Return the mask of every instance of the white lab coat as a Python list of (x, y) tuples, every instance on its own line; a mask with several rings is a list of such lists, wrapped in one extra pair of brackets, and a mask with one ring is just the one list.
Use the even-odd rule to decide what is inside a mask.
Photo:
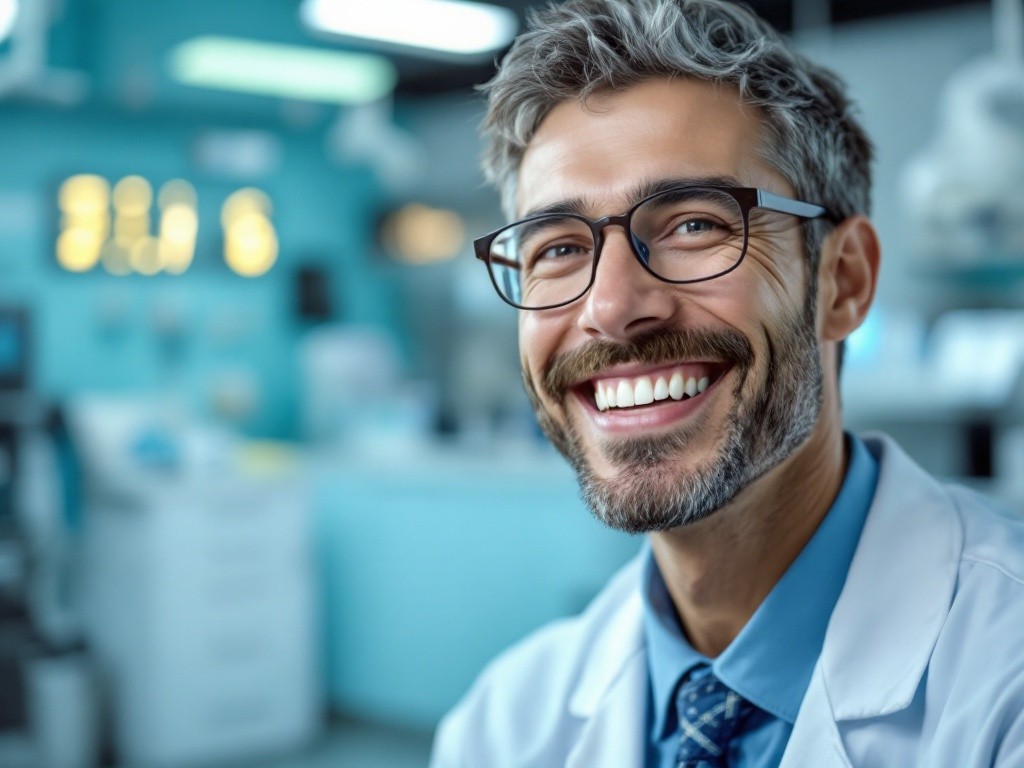
[[(1019, 768), (1024, 767), (1024, 522), (970, 491), (937, 483), (885, 436), (867, 436), (868, 447), (880, 460), (879, 485), (845, 584), (827, 628), (824, 645), (781, 764), (782, 768)], [(430, 768), (643, 768), (646, 733), (647, 663), (641, 616), (638, 559), (621, 570), (582, 615), (541, 629), (491, 663), (459, 705), (441, 722)]]

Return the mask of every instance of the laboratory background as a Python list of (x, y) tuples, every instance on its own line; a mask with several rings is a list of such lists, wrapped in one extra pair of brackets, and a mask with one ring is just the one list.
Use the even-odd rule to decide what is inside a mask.
[[(493, 655), (543, 622), (579, 611), (642, 542), (604, 528), (582, 507), (573, 474), (541, 437), (519, 380), (515, 312), (497, 298), (470, 242), (503, 222), (496, 196), (479, 174), (481, 100), (473, 86), (487, 81), (532, 4), (517, 0), (0, 0), (0, 764), (6, 768), (321, 768), (409, 768), (426, 765), (432, 729)], [(974, 2), (904, 0), (751, 0), (753, 8), (849, 81), (878, 150), (874, 210), (885, 253), (877, 306), (849, 343), (842, 393), (849, 428), (890, 432), (931, 472), (972, 485), (1024, 513), (1024, 17), (1020, 1)]]

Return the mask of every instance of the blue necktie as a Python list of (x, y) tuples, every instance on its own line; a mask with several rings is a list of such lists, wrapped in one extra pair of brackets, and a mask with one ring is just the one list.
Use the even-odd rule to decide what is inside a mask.
[(729, 743), (744, 720), (755, 708), (738, 694), (727, 687), (711, 674), (696, 680), (692, 679), (680, 686), (676, 699), (680, 730), (680, 742), (677, 760), (677, 768), (719, 768), (728, 764), (726, 760)]

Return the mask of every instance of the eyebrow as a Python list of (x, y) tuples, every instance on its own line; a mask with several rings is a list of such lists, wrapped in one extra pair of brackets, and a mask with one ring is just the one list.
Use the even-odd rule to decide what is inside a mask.
[[(747, 186), (735, 177), (728, 175), (709, 175), (646, 180), (638, 183), (629, 191), (627, 208), (653, 195), (686, 186), (710, 186), (743, 187)], [(586, 217), (588, 211), (594, 209), (593, 199), (585, 196), (575, 196), (527, 211), (521, 218), (526, 218), (546, 214), (572, 214)]]

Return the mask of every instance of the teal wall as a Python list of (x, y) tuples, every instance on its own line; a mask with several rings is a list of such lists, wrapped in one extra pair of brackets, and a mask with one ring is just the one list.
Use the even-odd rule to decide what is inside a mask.
[[(297, 345), (304, 326), (294, 315), (294, 269), (307, 261), (327, 267), (339, 320), (378, 324), (400, 336), (393, 281), (374, 261), (373, 230), (378, 191), (368, 168), (332, 165), (325, 157), (322, 127), (302, 130), (273, 127), (281, 142), (281, 160), (276, 171), (250, 182), (210, 177), (194, 166), (190, 154), (204, 123), (196, 118), (157, 112), (133, 115), (107, 109), (64, 111), (50, 108), (4, 105), (0, 119), (0, 303), (26, 305), (32, 312), (35, 329), (34, 383), (43, 396), (62, 398), (89, 391), (151, 391), (173, 387), (184, 392), (202, 412), (212, 381), (224, 370), (247, 369), (259, 379), (262, 407), (246, 428), (252, 434), (286, 438), (295, 435), (298, 409)], [(74, 173), (97, 173), (113, 181), (131, 173), (142, 175), (157, 187), (170, 178), (186, 178), (197, 188), (200, 226), (195, 264), (183, 276), (113, 277), (101, 271), (77, 276), (59, 270), (52, 255), (57, 223), (56, 190), (61, 180)], [(280, 245), (279, 260), (268, 275), (251, 280), (235, 276), (222, 264), (219, 207), (232, 190), (251, 184), (271, 195)], [(173, 369), (153, 327), (154, 313), (169, 305), (182, 313), (186, 330)], [(215, 128), (229, 128), (221, 116)]]

